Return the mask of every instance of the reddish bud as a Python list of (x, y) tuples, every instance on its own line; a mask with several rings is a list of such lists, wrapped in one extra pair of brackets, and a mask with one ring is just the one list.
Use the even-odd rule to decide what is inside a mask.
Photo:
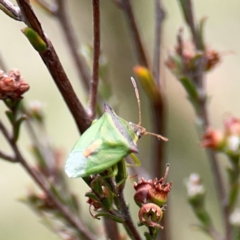
[(147, 203), (142, 206), (139, 211), (139, 214), (138, 214), (140, 222), (149, 227), (156, 227), (162, 229), (164, 227), (159, 224), (162, 218), (163, 214), (163, 209), (155, 204), (151, 203)]
[(202, 146), (206, 148), (216, 149), (220, 149), (223, 145), (224, 141), (224, 137), (222, 133), (223, 132), (221, 132), (217, 130), (211, 129), (213, 128), (208, 128), (203, 136), (202, 141)]

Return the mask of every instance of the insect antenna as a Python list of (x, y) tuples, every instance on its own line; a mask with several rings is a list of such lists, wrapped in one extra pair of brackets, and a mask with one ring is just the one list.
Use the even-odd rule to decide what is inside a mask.
[(156, 136), (159, 140), (168, 141), (168, 138), (164, 137), (161, 135), (150, 132), (145, 132), (144, 135), (149, 135)]
[(131, 78), (132, 84), (134, 88), (136, 97), (137, 99), (138, 106), (139, 116), (139, 121), (137, 125), (140, 126), (141, 126), (142, 119), (141, 118), (141, 106), (139, 93), (135, 79), (132, 77)]
[(134, 88), (136, 97), (137, 99), (139, 114), (139, 121), (137, 125), (131, 123), (132, 127), (133, 125), (135, 129), (138, 130), (140, 136), (139, 138), (144, 135), (152, 135), (157, 137), (158, 139), (159, 140), (168, 141), (168, 138), (166, 138), (158, 134), (157, 134), (150, 132), (146, 132), (146, 129), (141, 126), (142, 119), (141, 116), (141, 105), (139, 93), (135, 79), (132, 76), (131, 78), (132, 84)]

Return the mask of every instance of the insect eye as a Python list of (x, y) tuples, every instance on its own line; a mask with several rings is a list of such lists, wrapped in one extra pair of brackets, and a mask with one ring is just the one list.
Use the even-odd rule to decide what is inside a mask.
[(141, 132), (137, 131), (136, 134), (138, 138), (139, 139), (140, 139), (142, 135), (141, 136)]

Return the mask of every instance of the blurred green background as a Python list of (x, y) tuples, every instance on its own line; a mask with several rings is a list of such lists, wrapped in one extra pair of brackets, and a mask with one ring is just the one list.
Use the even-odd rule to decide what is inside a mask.
[[(218, 205), (216, 203), (216, 195), (209, 165), (204, 152), (199, 146), (199, 141), (195, 127), (195, 118), (192, 108), (186, 99), (184, 91), (180, 85), (163, 64), (162, 69), (162, 78), (167, 99), (167, 131), (166, 135), (170, 140), (166, 145), (166, 159), (171, 165), (168, 180), (174, 181), (168, 204), (171, 219), (172, 239), (209, 239), (204, 235), (195, 230), (193, 226), (197, 222), (186, 200), (186, 192), (183, 180), (193, 172), (199, 173), (202, 177), (207, 188), (207, 208), (211, 214), (217, 227), (221, 232), (221, 223)], [(239, 117), (240, 61), (240, 2), (236, 0), (229, 1), (219, 0), (195, 0), (194, 5), (197, 18), (208, 17), (205, 33), (208, 45), (224, 54), (231, 53), (223, 57), (221, 64), (209, 74), (206, 79), (207, 90), (211, 97), (209, 108), (212, 125), (217, 128), (221, 128), (224, 114), (229, 113)], [(44, 105), (46, 113), (47, 130), (54, 145), (63, 149), (67, 155), (78, 138), (78, 132), (73, 120), (41, 59), (20, 31), (25, 25), (12, 19), (0, 12), (0, 51), (9, 69), (18, 68), (30, 85), (31, 89), (25, 96), (28, 101), (39, 99)], [(109, 102), (117, 111), (120, 116), (130, 121), (137, 122), (138, 117), (136, 100), (133, 89), (129, 80), (133, 74), (132, 67), (136, 64), (136, 60), (123, 13), (109, 0), (102, 0), (101, 5), (101, 23), (102, 51), (109, 62), (107, 76), (112, 85), (113, 98)], [(41, 219), (17, 199), (25, 195), (28, 189), (36, 187), (22, 168), (16, 164), (0, 161), (0, 239), (8, 240), (27, 239), (48, 239), (54, 240), (59, 238), (52, 233), (42, 224)], [(38, 7), (34, 7), (45, 31), (53, 43), (60, 57), (62, 63), (79, 97), (86, 103), (86, 96), (79, 82), (69, 50), (59, 27), (58, 22), (41, 11)], [(91, 1), (87, 0), (68, 1), (69, 13), (77, 35), (82, 44), (91, 44), (92, 36)], [(154, 10), (153, 1), (139, 0), (133, 0), (134, 10), (141, 34), (150, 59), (152, 60), (154, 23)], [(177, 30), (183, 23), (177, 0), (162, 1), (166, 14), (163, 29), (162, 50), (163, 54), (162, 61), (166, 58), (167, 52), (173, 48)], [(146, 167), (150, 169), (151, 163), (151, 137), (145, 137), (139, 141), (139, 148), (141, 152), (139, 157)], [(139, 86), (142, 104), (143, 124), (147, 129), (151, 130), (152, 115), (149, 110), (149, 101)], [(81, 179), (69, 181), (72, 188), (81, 198), (81, 207), (86, 210), (84, 193), (88, 189)], [(20, 144), (26, 158), (31, 159), (29, 152), (30, 143), (25, 132), (22, 131)], [(125, 192), (131, 207), (134, 205), (131, 199), (133, 192), (131, 181)], [(1, 135), (0, 142), (1, 149), (9, 149)], [(94, 221), (89, 217), (87, 221), (91, 224), (97, 224), (101, 232), (101, 226), (98, 221)], [(0, 107), (1, 119), (5, 117), (3, 103)], [(85, 220), (90, 214), (84, 209), (83, 214)], [(223, 169), (226, 163), (224, 158), (220, 158)], [(188, 37), (187, 28), (184, 35)]]

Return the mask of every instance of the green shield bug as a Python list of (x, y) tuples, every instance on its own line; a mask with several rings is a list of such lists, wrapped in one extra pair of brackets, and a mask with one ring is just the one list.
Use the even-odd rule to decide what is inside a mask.
[(72, 178), (85, 177), (103, 172), (113, 166), (128, 155), (132, 153), (138, 153), (139, 151), (136, 144), (138, 139), (147, 134), (156, 136), (159, 139), (166, 141), (168, 139), (158, 134), (147, 132), (145, 128), (141, 126), (141, 110), (139, 94), (135, 80), (131, 78), (132, 83), (136, 94), (139, 111), (139, 123), (135, 124), (127, 121), (117, 116), (110, 106), (105, 103), (104, 106), (104, 113), (101, 118), (94, 123), (87, 129), (79, 139), (73, 148), (66, 162), (65, 171), (68, 176)]

